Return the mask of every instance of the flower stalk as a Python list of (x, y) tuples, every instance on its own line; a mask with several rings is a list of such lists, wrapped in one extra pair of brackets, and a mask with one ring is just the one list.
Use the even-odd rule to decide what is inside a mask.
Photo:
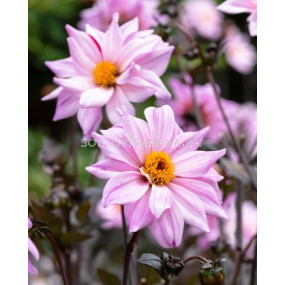
[(61, 259), (58, 247), (57, 246), (56, 241), (54, 239), (53, 235), (49, 233), (45, 233), (45, 234), (47, 238), (51, 244), (53, 248), (58, 264), (61, 276), (62, 276), (63, 284), (65, 285), (69, 285), (69, 284), (65, 270), (64, 265)]
[(141, 231), (134, 232), (130, 240), (127, 245), (126, 250), (125, 248), (124, 261), (123, 274), (122, 285), (127, 285), (127, 284), (129, 269), (131, 258), (133, 251), (137, 244), (141, 233)]
[(252, 238), (248, 243), (245, 248), (241, 251), (239, 251), (237, 260), (234, 271), (233, 276), (233, 278), (230, 284), (231, 285), (235, 285), (237, 284), (237, 280), (240, 272), (243, 260), (247, 252), (255, 240), (256, 240), (257, 236), (256, 235), (252, 237)]

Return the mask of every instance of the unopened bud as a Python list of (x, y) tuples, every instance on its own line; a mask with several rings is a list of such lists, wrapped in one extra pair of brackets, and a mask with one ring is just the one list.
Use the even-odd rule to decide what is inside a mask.
[(192, 60), (198, 57), (199, 53), (198, 49), (196, 48), (192, 49), (189, 49), (184, 52), (183, 56), (188, 60)]
[(225, 277), (222, 267), (217, 267), (215, 268), (209, 268), (201, 269), (199, 274), (200, 284), (203, 285), (224, 285)]

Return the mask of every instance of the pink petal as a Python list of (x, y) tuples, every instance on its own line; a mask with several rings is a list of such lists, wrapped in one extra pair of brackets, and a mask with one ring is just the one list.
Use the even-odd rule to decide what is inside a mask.
[(130, 35), (138, 31), (139, 27), (139, 21), (137, 17), (135, 17), (135, 18), (127, 22), (120, 26), (120, 29), (123, 36), (126, 42), (126, 38)]
[(32, 228), (32, 223), (29, 217), (28, 219), (28, 229)]
[(166, 248), (174, 247), (178, 247), (181, 243), (184, 225), (184, 222), (182, 214), (179, 208), (174, 203), (171, 209), (166, 210), (160, 217), (159, 219), (155, 219), (153, 223), (149, 225), (149, 228), (151, 233), (160, 245)]
[(123, 91), (128, 99), (133, 102), (138, 103), (145, 101), (147, 99), (155, 93), (156, 89), (152, 84), (144, 80), (139, 77), (131, 77), (133, 78), (129, 79), (127, 83), (121, 86), (120, 86)]
[(121, 117), (123, 127), (125, 131), (126, 138), (130, 140), (133, 144), (134, 151), (137, 153), (138, 158), (139, 158), (142, 165), (144, 164), (146, 155), (150, 152), (150, 148), (148, 147), (148, 143), (150, 138), (149, 129), (147, 123), (143, 120), (134, 117), (128, 114), (126, 114)]
[(141, 38), (136, 38), (131, 40), (126, 43), (125, 44), (119, 57), (117, 63), (121, 68), (121, 70), (125, 70), (125, 68), (127, 68), (131, 62), (136, 61), (137, 57), (143, 55), (141, 54), (146, 54), (153, 51), (155, 45), (161, 41), (160, 37), (156, 37), (148, 36), (149, 37)]
[(118, 160), (110, 158), (111, 159), (106, 159), (98, 162), (92, 165), (93, 166), (86, 167), (86, 170), (97, 177), (101, 179), (108, 179), (118, 174), (119, 173), (127, 171), (139, 171), (139, 168)]
[(225, 1), (217, 7), (218, 9), (219, 10), (225, 13), (233, 14), (244, 13), (250, 13), (254, 10), (256, 9), (256, 5), (253, 0), (228, 0), (226, 1)]
[(52, 92), (45, 96), (40, 100), (45, 101), (57, 98), (59, 95), (63, 90), (63, 88), (61, 87), (57, 87), (59, 88), (54, 89)]
[(36, 275), (38, 272), (34, 265), (32, 263), (30, 259), (30, 257), (28, 257), (28, 272), (33, 275)]
[(221, 201), (220, 198), (210, 184), (205, 183), (204, 181), (193, 179), (178, 178), (174, 178), (172, 181), (173, 184), (177, 184), (192, 192), (199, 197), (205, 210), (206, 214), (217, 216), (222, 218), (226, 218), (227, 216), (224, 210), (221, 205)]
[(134, 203), (126, 204), (124, 208), (125, 210), (126, 219), (128, 223), (129, 228), (129, 232), (135, 232), (147, 226), (153, 221), (154, 217), (149, 208), (150, 191), (147, 191), (138, 201)]
[(53, 119), (55, 121), (63, 119), (74, 116), (77, 112), (79, 107), (79, 98), (80, 94), (78, 92), (74, 92), (63, 90), (59, 95), (57, 99), (56, 111), (54, 116)]
[(145, 180), (143, 176), (138, 172), (128, 171), (130, 172), (121, 173), (109, 179), (103, 191), (102, 203), (105, 207), (111, 204), (126, 204), (135, 202), (141, 198), (149, 188), (149, 184), (147, 180)]
[(174, 200), (176, 204), (179, 208), (185, 220), (188, 224), (196, 227), (202, 230), (202, 231), (209, 232), (209, 228), (206, 216), (205, 210), (201, 201), (195, 194), (183, 187), (177, 184), (171, 183), (169, 185), (170, 188), (173, 192)]
[(39, 252), (32, 240), (28, 237), (28, 251), (33, 255), (36, 260), (39, 260)]
[(135, 109), (133, 106), (126, 97), (122, 89), (118, 86), (115, 87), (115, 92), (114, 94), (106, 106), (106, 110), (108, 118), (112, 124), (115, 124), (120, 122), (121, 120), (121, 116), (119, 112), (119, 110), (124, 110), (130, 114), (135, 116)]
[(138, 64), (144, 69), (150, 70), (154, 72), (159, 76), (161, 76), (166, 70), (172, 53), (174, 49), (174, 47), (166, 45), (164, 47), (160, 44), (159, 48), (152, 52), (147, 53), (137, 57), (136, 62), (136, 64)]
[(79, 108), (78, 115), (77, 113), (77, 118), (83, 132), (85, 140), (86, 139), (92, 138), (91, 137), (92, 132), (96, 131), (100, 124), (102, 120), (102, 115), (101, 108), (100, 108), (94, 107), (96, 108)]
[(110, 61), (114, 63), (115, 63), (117, 59), (122, 52), (123, 44), (123, 35), (119, 27), (118, 22), (118, 17), (119, 17), (118, 13), (113, 14), (113, 19), (111, 24), (105, 34), (104, 41), (103, 39), (102, 45), (102, 49), (103, 57), (104, 61)]
[(120, 85), (122, 87), (132, 79), (133, 75), (138, 68), (135, 64), (134, 62), (127, 67), (124, 72), (119, 75), (116, 79), (116, 84)]
[(205, 152), (201, 151), (196, 151), (183, 154), (177, 157), (173, 158), (173, 162), (175, 167), (175, 176), (180, 177), (199, 177), (205, 175), (210, 169), (218, 159), (225, 155), (226, 151), (227, 150), (223, 149), (218, 151), (209, 151)]
[(67, 40), (69, 48), (69, 50), (72, 60), (74, 68), (77, 74), (81, 75), (82, 76), (89, 76), (92, 74), (92, 70), (95, 68), (96, 64), (94, 61), (92, 61), (80, 47), (78, 43), (72, 38), (68, 38)]
[(93, 133), (93, 137), (102, 151), (107, 157), (114, 158), (118, 160), (123, 161), (127, 163), (136, 167), (141, 167), (140, 161), (136, 153), (133, 148), (128, 142), (125, 136), (125, 132), (120, 126), (116, 126), (104, 131), (100, 131), (104, 134), (102, 136), (96, 133)]
[(208, 178), (210, 179), (218, 182), (224, 179), (223, 175), (222, 177), (213, 167), (207, 172), (208, 173), (204, 175), (204, 178)]
[(71, 57), (63, 59), (54, 61), (46, 61), (45, 64), (57, 77), (71, 77), (76, 75)]
[(209, 130), (209, 126), (197, 132), (184, 132), (179, 135), (174, 141), (178, 143), (177, 144), (175, 143), (173, 147), (169, 148), (168, 152), (172, 157), (176, 157), (189, 152), (190, 151), (196, 151), (201, 145), (203, 140), (207, 134)]
[(101, 87), (96, 87), (94, 88), (83, 92), (80, 98), (80, 106), (85, 108), (96, 107), (101, 107), (105, 105), (110, 100), (114, 93), (114, 88), (112, 87), (107, 88)]
[(214, 180), (206, 177), (207, 176), (202, 176), (204, 177), (199, 177), (195, 178), (195, 179), (206, 183), (210, 185), (215, 191), (218, 198), (220, 202), (221, 203), (223, 199), (223, 194), (221, 190), (219, 188), (217, 181)]
[(149, 202), (149, 206), (153, 214), (156, 218), (159, 218), (164, 211), (171, 208), (173, 203), (173, 196), (169, 188), (165, 185), (161, 185), (157, 186), (158, 185), (153, 184), (151, 190), (150, 198)]
[(78, 30), (69, 25), (66, 25), (66, 29), (70, 37), (74, 39), (74, 40), (78, 46), (86, 55), (90, 60), (91, 62), (96, 63), (102, 61), (102, 58), (101, 53), (98, 47), (94, 42), (92, 38), (86, 33)]
[(257, 36), (257, 11), (256, 11), (248, 17), (247, 21), (249, 21), (249, 31), (251, 36), (254, 37), (252, 36)]
[(153, 86), (156, 90), (154, 94), (158, 99), (168, 99), (172, 96), (171, 95), (163, 83), (158, 75), (154, 72), (150, 70), (142, 70), (138, 72), (140, 77), (146, 81), (147, 82), (153, 85)]
[(81, 92), (86, 90), (94, 88), (94, 84), (92, 79), (87, 77), (79, 76), (75, 77), (69, 78), (68, 79), (54, 78), (54, 82), (64, 88), (72, 90), (81, 91)]
[(154, 150), (161, 150), (165, 148), (167, 144), (172, 143), (173, 135), (175, 131), (175, 126), (177, 125), (175, 121), (173, 112), (171, 108), (167, 105), (159, 108), (150, 107), (145, 110), (145, 116), (149, 126), (150, 133), (150, 137), (153, 142), (155, 142)]
[[(86, 31), (89, 35), (96, 45), (101, 55), (102, 49), (101, 47), (105, 36), (105, 34), (103, 32), (87, 24), (86, 27)], [(101, 57), (100, 62), (102, 59)], [(102, 58), (102, 55), (101, 56)]]

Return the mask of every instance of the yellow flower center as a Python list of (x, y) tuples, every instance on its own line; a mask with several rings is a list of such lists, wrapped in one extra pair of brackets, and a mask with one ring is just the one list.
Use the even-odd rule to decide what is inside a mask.
[(95, 69), (93, 69), (93, 74), (94, 82), (102, 87), (108, 87), (112, 86), (116, 84), (116, 76), (118, 72), (118, 70), (116, 66), (112, 63), (108, 61), (102, 61), (96, 65)]
[(146, 158), (144, 166), (141, 170), (143, 174), (147, 177), (150, 182), (156, 184), (160, 185), (169, 183), (174, 176), (174, 166), (172, 161), (169, 155), (162, 151), (160, 152), (152, 152), (146, 156)]

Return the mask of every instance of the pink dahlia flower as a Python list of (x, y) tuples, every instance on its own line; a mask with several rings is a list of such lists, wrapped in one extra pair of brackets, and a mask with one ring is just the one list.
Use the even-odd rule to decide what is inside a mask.
[[(217, 104), (215, 95), (212, 87), (210, 83), (203, 85), (195, 85), (193, 88), (197, 99), (197, 103), (200, 113), (203, 126), (209, 126), (210, 129), (206, 137), (215, 144), (220, 138), (220, 133), (227, 133), (227, 129)], [(174, 111), (177, 122), (184, 131), (197, 131), (198, 129), (197, 123), (195, 120), (195, 108), (192, 91), (190, 84), (185, 84), (175, 78), (170, 78), (169, 83), (174, 95), (174, 99), (164, 101), (160, 101), (160, 103), (164, 102), (170, 105)], [(222, 104), (229, 118), (232, 125), (234, 126), (234, 122), (231, 116), (229, 116), (232, 112), (236, 110), (236, 103), (222, 98)]]
[[(235, 121), (235, 135), (239, 140), (241, 135), (245, 135), (245, 140), (243, 144), (243, 148), (246, 153), (247, 157), (251, 160), (256, 156), (257, 150), (257, 108), (255, 103), (251, 102), (246, 102), (248, 103), (241, 104), (237, 106), (236, 111), (233, 116), (233, 118)], [(234, 162), (238, 162), (238, 156), (233, 149), (230, 154), (231, 157)]]
[(117, 109), (123, 108), (131, 114), (135, 115), (135, 110), (131, 102), (142, 102), (153, 94), (158, 98), (169, 98), (170, 94), (159, 77), (163, 74), (167, 67), (173, 48), (167, 43), (163, 42), (159, 36), (152, 34), (154, 31), (148, 30), (138, 32), (138, 20), (134, 19), (119, 27), (118, 22), (118, 14), (114, 14), (112, 22), (105, 33), (87, 25), (86, 32), (79, 31), (67, 25), (66, 28), (69, 35), (68, 42), (71, 57), (65, 59), (45, 63), (55, 74), (54, 82), (60, 86), (42, 100), (47, 100), (57, 98), (57, 106), (53, 120), (58, 120), (73, 116), (77, 113), (77, 117), (85, 138), (90, 138), (91, 133), (96, 130), (102, 119), (102, 107), (106, 104), (106, 113), (112, 124), (117, 123), (120, 119)]
[[(39, 258), (39, 254), (38, 250), (32, 240), (28, 237), (28, 251), (38, 262)], [(38, 273), (37, 270), (33, 264), (31, 260), (30, 256), (28, 256), (28, 272), (34, 275)], [(29, 230), (32, 226), (32, 223), (30, 219), (28, 217), (28, 228)]]
[(218, 6), (218, 10), (219, 10), (225, 13), (231, 14), (248, 13), (250, 14), (247, 20), (249, 23), (249, 32), (251, 36), (256, 36), (257, 34), (257, 0), (227, 0)]
[(251, 72), (253, 68), (256, 63), (256, 52), (255, 48), (251, 45), (249, 40), (247, 36), (241, 33), (236, 26), (231, 26), (227, 28), (226, 33), (224, 50), (227, 61), (230, 65), (240, 73), (247, 74)]
[[(229, 219), (223, 221), (223, 231), (226, 238), (229, 244), (234, 248), (236, 247), (236, 205), (235, 207), (236, 199), (236, 195), (237, 194), (233, 193), (228, 195), (224, 202), (223, 206)], [(252, 202), (247, 200), (242, 203), (242, 210), (243, 220), (242, 224), (243, 240), (243, 247), (245, 247), (251, 239), (257, 232), (257, 212), (256, 205)], [(210, 229), (210, 233), (206, 233), (198, 239), (198, 243), (202, 250), (207, 250), (212, 242), (218, 240), (221, 236), (219, 222), (217, 218), (212, 216), (208, 216), (208, 221)], [(197, 230), (193, 231), (190, 227), (189, 232), (191, 234), (197, 233)], [(252, 250), (248, 255), (252, 256), (253, 252)]]
[(194, 29), (199, 35), (203, 37), (211, 40), (215, 40), (219, 39), (222, 33), (222, 23), (223, 19), (221, 13), (217, 10), (215, 5), (212, 0), (188, 0), (185, 5), (185, 7), (182, 19), (184, 25), (191, 29)]
[(184, 225), (184, 221), (204, 231), (209, 231), (206, 214), (214, 215), (225, 219), (226, 215), (221, 205), (221, 193), (217, 184), (222, 178), (213, 168), (214, 163), (225, 154), (225, 149), (217, 151), (196, 151), (208, 131), (208, 127), (198, 132), (183, 132), (175, 121), (172, 109), (168, 105), (160, 108), (149, 107), (145, 111), (146, 122), (126, 113), (122, 115), (122, 123), (102, 132), (102, 136), (94, 132), (94, 137), (102, 151), (108, 158), (85, 169), (101, 179), (109, 179), (103, 191), (102, 203), (104, 207), (114, 204), (125, 205), (125, 212), (130, 232), (135, 232), (147, 226), (154, 237), (163, 247), (171, 247), (178, 246), (181, 242)]
[[(243, 247), (245, 247), (253, 236), (257, 234), (257, 210), (256, 205), (251, 201), (247, 200), (242, 203), (242, 210), (243, 220), (242, 224), (243, 238)], [(224, 203), (224, 207), (228, 215), (228, 219), (225, 223), (224, 229), (227, 234), (228, 240), (232, 247), (236, 247), (236, 238), (235, 236), (237, 215), (236, 212), (236, 194), (232, 192), (226, 199)]]
[(110, 205), (109, 207), (105, 208), (103, 206), (100, 200), (96, 207), (96, 211), (99, 217), (103, 219), (104, 221), (101, 226), (104, 229), (121, 228), (122, 226), (122, 221), (121, 206), (119, 205)]
[(124, 23), (138, 16), (139, 22), (139, 26), (140, 30), (147, 29), (157, 24), (156, 19), (159, 15), (156, 9), (159, 3), (157, 0), (98, 0), (91, 8), (83, 10), (80, 15), (82, 20), (79, 23), (80, 28), (84, 30), (86, 25), (87, 24), (102, 31), (106, 31), (112, 21), (113, 13), (117, 12), (120, 14), (121, 22)]

